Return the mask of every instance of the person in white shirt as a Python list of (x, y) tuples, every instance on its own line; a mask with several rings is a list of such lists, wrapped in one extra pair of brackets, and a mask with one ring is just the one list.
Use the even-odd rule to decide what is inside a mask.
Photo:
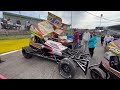
[(86, 30), (83, 35), (82, 43), (83, 47), (83, 52), (86, 52), (88, 49), (88, 42), (90, 38), (90, 34), (88, 30)]
[(114, 41), (114, 38), (112, 34), (111, 39), (111, 41)]
[(107, 47), (107, 45), (111, 40), (111, 36), (110, 35), (106, 35), (104, 39), (104, 43), (106, 44)]

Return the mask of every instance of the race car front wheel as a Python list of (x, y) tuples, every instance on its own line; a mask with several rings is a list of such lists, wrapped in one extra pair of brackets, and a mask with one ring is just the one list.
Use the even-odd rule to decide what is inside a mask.
[(32, 58), (32, 55), (28, 53), (27, 52), (25, 49), (22, 49), (22, 53), (25, 58), (28, 59)]
[(93, 67), (90, 71), (91, 77), (93, 79), (106, 79), (106, 73), (101, 69), (97, 67)]
[(67, 79), (70, 79), (74, 77), (76, 72), (76, 65), (73, 60), (66, 58), (62, 59), (59, 63), (59, 72), (61, 76)]

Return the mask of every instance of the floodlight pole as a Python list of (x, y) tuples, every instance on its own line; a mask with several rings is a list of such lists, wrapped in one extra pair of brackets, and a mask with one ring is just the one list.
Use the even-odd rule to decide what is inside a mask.
[(104, 14), (101, 14), (100, 21), (100, 23), (99, 28), (101, 26), (101, 22), (103, 15)]
[(72, 10), (71, 12), (71, 35), (72, 33)]

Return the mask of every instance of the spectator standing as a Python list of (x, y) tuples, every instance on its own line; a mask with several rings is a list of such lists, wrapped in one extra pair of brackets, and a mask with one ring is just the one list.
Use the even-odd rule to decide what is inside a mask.
[(101, 35), (101, 45), (103, 46), (105, 36), (103, 35)]
[(95, 33), (93, 33), (90, 38), (88, 42), (88, 45), (90, 56), (93, 57), (95, 46), (96, 48), (97, 38), (97, 37)]
[(82, 46), (83, 44), (83, 52), (86, 52), (88, 49), (88, 42), (90, 38), (90, 34), (88, 30), (86, 30), (83, 35)]
[(110, 41), (111, 40), (111, 36), (110, 35), (106, 35), (104, 39), (104, 42), (106, 46), (107, 46), (107, 45)]
[(73, 42), (72, 49), (77, 49), (78, 48), (79, 40), (79, 34), (76, 29), (74, 29)]
[(82, 39), (83, 35), (83, 33), (81, 31), (79, 34), (79, 43), (81, 44)]
[(111, 41), (114, 41), (114, 38), (112, 34), (111, 37)]

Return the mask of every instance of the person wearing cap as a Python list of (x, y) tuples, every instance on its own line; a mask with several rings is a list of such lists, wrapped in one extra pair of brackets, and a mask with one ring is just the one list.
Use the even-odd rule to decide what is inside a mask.
[(73, 42), (72, 49), (77, 49), (78, 48), (79, 40), (79, 34), (76, 29), (74, 29)]

